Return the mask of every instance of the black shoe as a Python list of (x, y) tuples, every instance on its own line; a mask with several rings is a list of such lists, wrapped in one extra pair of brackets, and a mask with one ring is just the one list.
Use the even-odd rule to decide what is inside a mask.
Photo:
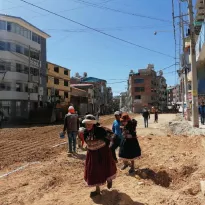
[(135, 169), (134, 168), (130, 168), (129, 173), (130, 174), (131, 174), (135, 173)]
[(110, 189), (112, 188), (112, 181), (108, 182), (107, 183), (107, 188)]
[(90, 197), (93, 198), (91, 197), (95, 197), (101, 194), (100, 193), (100, 192), (94, 191), (90, 193)]
[(124, 170), (129, 166), (127, 164), (126, 165), (122, 165), (124, 166), (120, 169), (122, 170)]

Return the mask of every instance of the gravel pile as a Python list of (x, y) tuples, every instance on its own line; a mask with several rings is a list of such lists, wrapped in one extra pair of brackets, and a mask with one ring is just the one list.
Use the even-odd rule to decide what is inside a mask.
[(194, 136), (205, 135), (205, 131), (201, 129), (197, 128), (193, 128), (187, 121), (183, 120), (180, 119), (179, 121), (175, 121), (169, 122), (169, 127), (171, 132), (176, 135), (183, 135)]

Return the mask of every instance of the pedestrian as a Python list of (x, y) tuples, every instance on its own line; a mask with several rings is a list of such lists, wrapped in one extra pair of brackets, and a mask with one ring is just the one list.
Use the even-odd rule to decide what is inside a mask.
[(87, 144), (87, 152), (85, 166), (84, 179), (87, 183), (87, 185), (92, 187), (96, 187), (95, 191), (90, 193), (90, 197), (94, 197), (95, 196), (100, 195), (100, 186), (106, 183), (107, 181), (107, 188), (110, 189), (112, 188), (112, 180), (116, 177), (117, 167), (116, 169), (116, 164), (112, 156), (112, 153), (109, 147), (109, 140), (107, 137), (107, 133), (105, 129), (101, 127), (96, 125), (97, 121), (95, 117), (92, 115), (87, 115), (83, 121), (83, 123), (85, 123), (86, 128), (84, 132), (84, 137), (85, 141)]
[(145, 128), (147, 127), (148, 129), (148, 119), (150, 119), (150, 114), (147, 108), (146, 107), (143, 111), (143, 115)]
[(128, 167), (128, 163), (130, 160), (131, 164), (131, 167), (129, 171), (130, 174), (135, 172), (134, 160), (141, 156), (141, 150), (140, 146), (138, 142), (136, 131), (137, 123), (138, 122), (134, 119), (131, 120), (128, 114), (123, 114), (121, 120), (121, 121), (123, 128), (122, 134), (123, 138), (120, 148), (119, 154), (119, 158), (123, 160), (124, 162), (124, 164), (122, 168), (120, 169), (122, 170), (126, 169)]
[(154, 114), (154, 123), (158, 123), (158, 111), (159, 110), (155, 109)]
[(205, 121), (205, 106), (203, 101), (201, 104), (201, 106), (199, 106), (199, 112), (201, 119), (201, 124), (204, 125)]
[(64, 132), (64, 135), (67, 130), (68, 138), (68, 154), (76, 153), (76, 139), (79, 127), (79, 121), (78, 116), (75, 112), (75, 110), (73, 106), (69, 106), (68, 110), (68, 114), (66, 114), (64, 121), (64, 125), (63, 134)]
[(122, 138), (122, 130), (120, 126), (121, 126), (120, 119), (120, 113), (121, 112), (117, 111), (114, 113), (115, 119), (112, 126), (112, 130), (114, 134), (112, 138), (112, 142), (111, 142), (110, 146), (112, 153), (113, 158), (117, 164), (118, 161), (116, 156), (116, 152), (115, 152), (118, 147), (120, 147), (121, 142)]

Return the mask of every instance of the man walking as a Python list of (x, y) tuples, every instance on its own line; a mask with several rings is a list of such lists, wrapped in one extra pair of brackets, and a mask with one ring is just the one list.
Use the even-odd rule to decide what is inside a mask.
[(204, 125), (205, 121), (205, 107), (204, 102), (202, 102), (200, 107), (199, 108), (199, 113), (201, 117), (201, 124)]
[(68, 153), (70, 154), (74, 152), (75, 154), (76, 152), (76, 139), (79, 127), (79, 121), (78, 116), (75, 112), (75, 110), (73, 106), (70, 106), (68, 109), (68, 114), (66, 114), (64, 122), (64, 127), (63, 132), (67, 131), (68, 137)]
[(148, 129), (148, 119), (150, 119), (150, 114), (147, 108), (146, 107), (143, 111), (143, 115), (145, 128), (147, 127)]
[(114, 136), (112, 142), (110, 146), (112, 153), (113, 158), (117, 164), (118, 160), (117, 159), (115, 150), (120, 146), (122, 137), (122, 133), (120, 125), (120, 113), (121, 112), (117, 111), (114, 113), (115, 117), (115, 121), (114, 121), (112, 126), (112, 130), (114, 134)]

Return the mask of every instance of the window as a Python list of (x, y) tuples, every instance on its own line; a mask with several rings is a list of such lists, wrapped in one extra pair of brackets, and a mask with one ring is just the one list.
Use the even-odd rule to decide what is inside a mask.
[(55, 72), (59, 73), (59, 67), (55, 66), (54, 69)]
[(7, 31), (11, 32), (11, 22), (7, 22)]
[(24, 48), (24, 56), (25, 54), (28, 58), (29, 56), (29, 49), (28, 48)]
[(16, 83), (16, 91), (21, 92), (20, 84), (18, 83)]
[(34, 59), (39, 60), (39, 53), (38, 53), (34, 51), (30, 51), (30, 57)]
[(20, 101), (16, 101), (16, 116), (21, 116), (21, 102)]
[(141, 84), (139, 83), (144, 83), (144, 79), (136, 79), (135, 78), (134, 83)]
[(28, 74), (29, 72), (29, 67), (28, 66), (24, 66), (24, 73)]
[(68, 81), (66, 80), (64, 80), (64, 86), (68, 86)]
[(0, 50), (6, 50), (6, 43), (1, 41), (0, 42)]
[(64, 92), (64, 98), (68, 98), (68, 92)]
[(144, 92), (145, 90), (145, 88), (143, 87), (135, 87), (135, 92)]
[(54, 79), (54, 84), (59, 84), (59, 79), (55, 78)]
[(4, 21), (0, 20), (0, 30), (6, 30), (6, 21)]
[(16, 45), (16, 52), (21, 54), (25, 53), (23, 51), (23, 47), (19, 46), (21, 45)]
[(68, 75), (68, 70), (64, 70), (64, 75)]
[(0, 83), (0, 91), (5, 90), (5, 84)]
[(35, 43), (36, 42), (40, 44), (41, 40), (41, 37), (34, 33), (32, 33), (32, 39)]
[(55, 96), (59, 96), (59, 90), (55, 90)]
[(137, 95), (136, 97), (135, 95), (135, 99), (141, 99), (141, 95)]
[(18, 63), (16, 63), (16, 72), (21, 72), (22, 70), (22, 65)]
[(35, 68), (33, 70), (33, 74), (34, 76), (38, 76), (39, 74), (39, 69)]
[(11, 63), (9, 62), (2, 62), (4, 61), (0, 62), (0, 71), (10, 71), (11, 69)]

